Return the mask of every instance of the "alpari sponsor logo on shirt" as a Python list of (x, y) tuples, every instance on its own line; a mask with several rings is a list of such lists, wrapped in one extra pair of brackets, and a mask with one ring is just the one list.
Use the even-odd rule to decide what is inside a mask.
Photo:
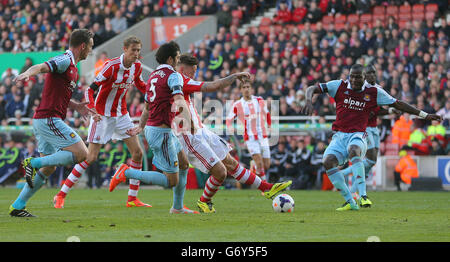
[(151, 74), (150, 78), (156, 75), (158, 75), (161, 77), (159, 78), (163, 78), (165, 77), (165, 73), (161, 70), (157, 70), (157, 71)]
[[(366, 102), (363, 102), (355, 100), (350, 97), (351, 98), (345, 98), (344, 103), (344, 107), (350, 109), (361, 111), (363, 111), (366, 105)], [(363, 98), (366, 99), (366, 98), (367, 97)], [(370, 96), (369, 99), (370, 101)]]

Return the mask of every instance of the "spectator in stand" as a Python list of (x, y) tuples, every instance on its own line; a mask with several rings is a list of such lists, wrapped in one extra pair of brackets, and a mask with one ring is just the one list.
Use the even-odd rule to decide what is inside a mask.
[(115, 12), (114, 19), (113, 17), (110, 21), (113, 31), (117, 34), (119, 34), (127, 29), (128, 27), (127, 19), (122, 15), (122, 11), (118, 10)]
[(437, 111), (436, 115), (437, 114), (443, 117), (444, 120), (442, 124), (444, 126), (447, 128), (449, 128), (450, 126), (450, 101), (448, 97), (447, 96), (447, 101), (445, 102), (445, 106), (438, 111)]
[(409, 138), (411, 133), (413, 122), (410, 118), (410, 115), (407, 113), (403, 113), (403, 114), (397, 121), (396, 120), (392, 129), (392, 143), (397, 145), (399, 149), (403, 146), (408, 144)]
[(277, 24), (287, 24), (291, 22), (291, 10), (290, 10), (286, 0), (282, 0), (280, 3), (279, 8), (274, 18), (273, 17), (273, 22)]
[(292, 22), (296, 24), (299, 24), (304, 22), (304, 19), (308, 11), (304, 0), (294, 0), (293, 4), (293, 8), (291, 18), (292, 16)]

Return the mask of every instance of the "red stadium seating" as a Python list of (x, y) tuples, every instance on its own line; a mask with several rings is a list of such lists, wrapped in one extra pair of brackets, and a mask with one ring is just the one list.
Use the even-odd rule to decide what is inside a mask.
[(386, 9), (386, 15), (387, 17), (392, 16), (397, 20), (398, 20), (398, 7), (396, 6), (388, 6)]
[(345, 27), (345, 23), (335, 23), (335, 29), (336, 31), (340, 31), (344, 29)]
[(350, 14), (349, 16), (348, 14), (347, 21), (350, 25), (352, 25), (359, 24), (359, 15), (355, 14)]
[(399, 14), (399, 21), (411, 21), (412, 18), (411, 13), (403, 13)]
[(411, 13), (412, 8), (411, 7), (410, 5), (404, 5), (400, 6), (399, 10), (399, 14)]
[(372, 14), (368, 13), (366, 14), (362, 14), (360, 17), (360, 22), (363, 23), (367, 23), (372, 22)]
[(439, 9), (438, 5), (434, 3), (429, 3), (431, 4), (427, 4), (425, 8), (425, 12), (438, 12), (439, 10)]
[(433, 11), (427, 11), (425, 14), (425, 19), (428, 20), (434, 20), (436, 15), (437, 14)]
[(336, 23), (345, 23), (347, 19), (348, 18), (344, 15), (337, 15), (339, 16), (335, 16), (334, 21)]
[(239, 18), (237, 19), (241, 20), (243, 16), (243, 12), (240, 10), (233, 10), (232, 13), (231, 12), (233, 18)]
[(266, 17), (262, 18), (262, 19), (260, 23), (260, 26), (268, 26), (272, 24), (272, 20), (270, 18)]
[(385, 14), (386, 12), (386, 8), (383, 6), (375, 6), (373, 9), (373, 14)]
[(322, 18), (322, 22), (325, 26), (325, 24), (329, 24), (334, 23), (334, 16), (328, 15), (327, 15)]
[(425, 5), (423, 4), (416, 4), (414, 5), (413, 5), (412, 9), (413, 15), (416, 15), (418, 13), (425, 13)]
[(387, 19), (387, 16), (382, 14), (377, 14), (379, 15), (374, 14), (372, 17), (372, 22), (375, 23), (378, 19), (382, 21), (383, 24), (385, 24)]

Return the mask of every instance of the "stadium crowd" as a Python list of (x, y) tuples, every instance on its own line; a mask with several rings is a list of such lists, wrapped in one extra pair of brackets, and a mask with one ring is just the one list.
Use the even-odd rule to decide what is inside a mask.
[[(382, 139), (397, 144), (399, 148), (406, 144), (415, 148), (418, 154), (449, 154), (449, 143), (445, 133), (450, 127), (450, 50), (449, 46), (450, 26), (447, 9), (439, 5), (446, 1), (321, 0), (317, 1), (293, 0), (263, 1), (192, 0), (182, 1), (120, 1), (108, 0), (24, 1), (2, 0), (0, 6), (0, 52), (26, 52), (63, 50), (67, 48), (68, 34), (74, 28), (88, 28), (95, 32), (95, 46), (99, 45), (146, 17), (196, 15), (201, 14), (218, 15), (218, 31), (215, 37), (207, 36), (190, 46), (189, 51), (199, 59), (199, 64), (196, 79), (208, 81), (226, 76), (236, 71), (250, 71), (254, 77), (254, 94), (269, 100), (280, 100), (280, 116), (299, 116), (305, 101), (305, 91), (308, 86), (335, 79), (347, 79), (351, 65), (358, 63), (365, 65), (373, 64), (377, 70), (377, 82), (393, 96), (406, 101), (424, 111), (443, 115), (445, 120), (441, 125), (412, 119), (406, 114), (400, 116), (390, 115), (378, 121)], [(316, 132), (304, 136), (290, 137), (281, 136), (279, 144), (272, 148), (272, 174), (291, 177), (302, 177), (300, 188), (312, 188), (321, 170), (321, 156), (332, 132)], [(32, 117), (43, 87), (43, 75), (25, 84), (11, 82), (16, 73), (9, 70), (0, 77), (0, 120), (2, 125), (21, 125), (21, 117)], [(437, 4), (438, 8), (434, 15), (402, 20), (399, 15), (389, 15), (363, 22), (362, 15), (374, 13), (376, 7), (386, 7), (389, 3), (398, 7), (407, 6)], [(271, 6), (278, 7), (275, 15), (259, 26), (249, 27), (243, 35), (238, 33), (239, 26)], [(315, 97), (315, 113), (323, 122), (325, 115), (334, 115), (334, 102), (332, 98), (323, 95)], [(220, 92), (203, 95), (204, 100), (217, 99), (223, 101), (240, 99), (240, 92), (235, 85)], [(140, 116), (142, 98), (137, 92), (129, 92), (128, 100), (131, 116)], [(348, 17), (353, 14), (361, 15), (361, 20), (354, 23), (348, 20), (340, 25), (325, 19)], [(83, 99), (83, 91), (89, 85), (82, 77), (78, 83), (79, 88), (74, 94), (75, 99)], [(72, 112), (67, 116), (74, 127), (87, 128)], [(26, 70), (33, 63), (30, 59), (21, 71)], [(272, 176), (275, 181), (280, 177)]]

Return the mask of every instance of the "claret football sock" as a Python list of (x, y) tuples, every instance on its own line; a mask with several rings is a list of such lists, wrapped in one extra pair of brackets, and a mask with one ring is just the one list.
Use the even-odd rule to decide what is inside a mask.
[(369, 173), (371, 169), (376, 163), (376, 162), (367, 158), (366, 157), (363, 161), (363, 162), (365, 169), (365, 175), (367, 176)]
[(15, 202), (12, 204), (13, 208), (18, 209), (24, 209), (28, 201), (45, 183), (46, 179), (47, 179), (45, 175), (40, 172), (42, 171), (38, 171), (35, 176), (34, 179), (34, 187), (30, 188), (26, 182), (21, 192)]
[(53, 154), (42, 157), (32, 158), (30, 162), (31, 162), (31, 166), (38, 169), (42, 167), (49, 166), (61, 166), (72, 165), (76, 163), (76, 158), (74, 154), (72, 152), (63, 150), (57, 152)]

